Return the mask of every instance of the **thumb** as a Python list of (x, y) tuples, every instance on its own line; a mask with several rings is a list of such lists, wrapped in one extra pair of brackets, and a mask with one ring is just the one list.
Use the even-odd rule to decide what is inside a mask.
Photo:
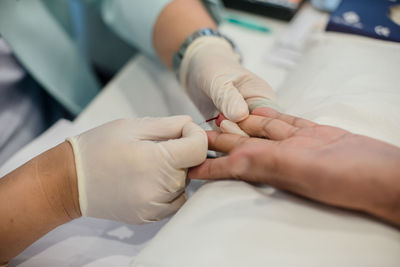
[(243, 76), (246, 78), (239, 79), (236, 85), (239, 91), (243, 96), (247, 103), (250, 111), (251, 111), (259, 107), (269, 107), (275, 109), (280, 109), (276, 101), (275, 93), (271, 86), (267, 82), (256, 75), (250, 72)]
[(192, 122), (187, 122), (184, 126), (182, 130), (182, 137), (178, 139), (173, 139), (163, 142), (158, 143), (164, 152), (166, 158), (171, 165), (175, 168), (187, 168), (201, 164), (206, 158), (207, 154), (208, 145), (207, 136), (204, 130), (196, 124)]

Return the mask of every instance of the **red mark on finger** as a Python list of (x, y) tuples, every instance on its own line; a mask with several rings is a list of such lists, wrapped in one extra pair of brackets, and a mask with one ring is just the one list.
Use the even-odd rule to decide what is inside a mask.
[(217, 116), (206, 120), (205, 122), (208, 122), (218, 119), (219, 115)]
[(216, 125), (219, 127), (222, 121), (227, 119), (226, 118), (222, 113), (220, 113), (216, 121)]

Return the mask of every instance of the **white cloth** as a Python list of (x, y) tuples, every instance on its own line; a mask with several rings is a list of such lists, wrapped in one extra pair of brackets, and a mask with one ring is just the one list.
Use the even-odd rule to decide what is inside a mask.
[(400, 47), (398, 43), (379, 41), (373, 39), (343, 34), (330, 33), (317, 39), (315, 45), (311, 47), (301, 63), (288, 77), (286, 81), (278, 91), (277, 96), (281, 105), (287, 113), (306, 118), (322, 124), (327, 124), (340, 127), (356, 133), (362, 134), (400, 146), (400, 77), (398, 73), (400, 68)]
[[(269, 187), (257, 187), (238, 181), (220, 181), (209, 183), (198, 190), (170, 221), (135, 259), (132, 266), (230, 266), (277, 266), (281, 267), (304, 266), (310, 267), (319, 266), (373, 266), (398, 267), (400, 260), (400, 231), (368, 216), (330, 207), (296, 197)], [(278, 91), (278, 101), (287, 112), (323, 123), (328, 123), (399, 145), (400, 133), (400, 76), (397, 72), (400, 68), (400, 46), (391, 43), (337, 34), (327, 34), (316, 43)]]

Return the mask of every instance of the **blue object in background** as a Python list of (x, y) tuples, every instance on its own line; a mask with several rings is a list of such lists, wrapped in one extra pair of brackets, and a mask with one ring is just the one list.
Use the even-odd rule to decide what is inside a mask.
[(311, 0), (312, 5), (316, 8), (323, 11), (332, 12), (336, 10), (336, 9), (339, 5), (341, 1), (342, 0)]
[(400, 6), (400, 0), (343, 0), (337, 9), (332, 13), (326, 29), (328, 31), (332, 31), (348, 33), (366, 36), (378, 39), (400, 42), (400, 26), (396, 17), (399, 18)]

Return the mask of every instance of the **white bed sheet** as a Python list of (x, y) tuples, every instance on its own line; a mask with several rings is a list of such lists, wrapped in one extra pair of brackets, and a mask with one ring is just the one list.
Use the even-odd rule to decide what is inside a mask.
[[(134, 261), (133, 266), (277, 266), (281, 267), (298, 266), (386, 266), (400, 266), (400, 231), (369, 216), (337, 209), (305, 200), (267, 187), (257, 187), (238, 181), (221, 181), (209, 183), (200, 188), (184, 206), (142, 251)], [(286, 112), (319, 122), (333, 125), (383, 140), (396, 145), (400, 146), (400, 45), (340, 34), (328, 34), (316, 37), (314, 43), (302, 61), (278, 90), (278, 98)]]

